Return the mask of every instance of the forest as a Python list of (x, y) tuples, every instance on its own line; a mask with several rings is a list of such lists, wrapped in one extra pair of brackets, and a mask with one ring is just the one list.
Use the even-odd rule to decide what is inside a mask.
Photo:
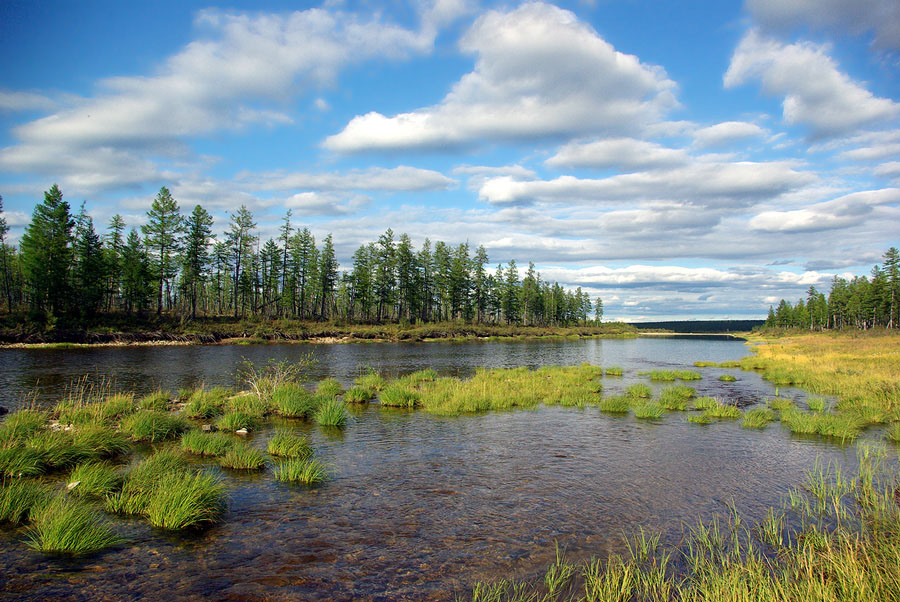
[(55, 183), (36, 206), (17, 248), (10, 244), (0, 196), (0, 286), (7, 315), (42, 326), (66, 323), (89, 325), (105, 315), (168, 316), (184, 320), (213, 316), (275, 318), (360, 323), (422, 323), (456, 321), (477, 324), (553, 326), (599, 323), (603, 313), (602, 299), (594, 300), (579, 288), (573, 291), (543, 279), (531, 263), (522, 279), (515, 260), (491, 270), (485, 249), (425, 239), (420, 249), (415, 249), (408, 235), (387, 230), (375, 241), (360, 246), (353, 255), (351, 267), (341, 270), (330, 233), (318, 244), (308, 228), (295, 226), (290, 209), (282, 219), (278, 237), (262, 241), (252, 214), (244, 205), (232, 213), (221, 241), (213, 232), (214, 218), (199, 204), (185, 217), (167, 187), (161, 188), (146, 215), (146, 224), (129, 229), (120, 214), (113, 216), (101, 237), (84, 205), (74, 214)]
[(821, 330), (830, 329), (852, 329), (867, 330), (875, 327), (898, 328), (898, 302), (900, 298), (900, 253), (894, 246), (883, 253), (883, 266), (875, 265), (871, 272), (871, 278), (857, 276), (849, 280), (835, 276), (830, 284), (830, 291), (827, 296), (812, 286), (808, 289), (805, 300), (801, 298), (793, 305), (783, 298), (776, 307), (770, 306), (764, 328)]

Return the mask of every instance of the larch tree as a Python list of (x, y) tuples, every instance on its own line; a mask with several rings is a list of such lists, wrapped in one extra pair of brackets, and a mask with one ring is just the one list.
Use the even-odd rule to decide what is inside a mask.
[(198, 294), (202, 285), (208, 275), (210, 260), (209, 247), (215, 236), (212, 232), (213, 218), (203, 207), (197, 204), (185, 223), (185, 235), (183, 243), (182, 268), (182, 282), (190, 301), (191, 313), (191, 318), (196, 320)]
[(170, 282), (177, 274), (178, 269), (177, 254), (180, 249), (180, 236), (184, 230), (184, 221), (177, 202), (166, 187), (162, 187), (153, 202), (150, 209), (147, 213), (148, 223), (141, 228), (145, 238), (145, 245), (152, 259), (153, 270), (157, 281), (157, 315), (161, 314), (163, 306), (163, 292), (165, 287), (166, 297), (166, 306), (170, 305), (171, 286)]
[(49, 311), (55, 314), (64, 313), (68, 308), (71, 299), (69, 274), (72, 257), (72, 232), (74, 225), (69, 206), (57, 185), (53, 184), (51, 188), (44, 193), (44, 200), (35, 207), (31, 222), (26, 228), (21, 241), (21, 246), (23, 269), (32, 309), (41, 312)]

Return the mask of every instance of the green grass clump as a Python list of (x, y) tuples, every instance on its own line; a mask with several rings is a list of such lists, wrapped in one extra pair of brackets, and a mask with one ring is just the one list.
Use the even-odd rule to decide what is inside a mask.
[(629, 397), (639, 399), (649, 399), (652, 395), (652, 389), (646, 384), (639, 383), (628, 387), (625, 394)]
[(149, 410), (141, 410), (127, 418), (122, 424), (122, 430), (130, 434), (135, 441), (159, 442), (172, 438), (189, 428), (189, 424), (183, 416), (166, 412), (161, 412)]
[(381, 405), (390, 407), (413, 408), (420, 403), (420, 396), (417, 391), (398, 383), (392, 383), (385, 386), (380, 395), (380, 401)]
[(841, 414), (851, 416), (862, 426), (880, 424), (887, 422), (890, 414), (881, 408), (866, 404), (858, 404), (850, 408), (842, 409)]
[(91, 458), (94, 454), (93, 450), (89, 449), (84, 444), (76, 444), (72, 434), (64, 431), (48, 431), (38, 434), (30, 439), (27, 446), (38, 451), (41, 455), (41, 459), (47, 470), (69, 468), (84, 460)]
[(109, 512), (127, 515), (140, 515), (145, 514), (151, 497), (158, 488), (165, 475), (186, 473), (188, 465), (184, 457), (177, 449), (169, 449), (160, 450), (136, 464), (126, 474), (121, 490), (105, 498), (105, 509)]
[(316, 390), (316, 394), (325, 398), (335, 397), (343, 393), (343, 387), (335, 378), (328, 378), (318, 383)]
[(365, 403), (371, 400), (375, 397), (376, 393), (375, 389), (362, 386), (354, 386), (345, 392), (343, 398), (346, 403)]
[(599, 402), (599, 407), (601, 411), (609, 413), (619, 413), (623, 414), (628, 412), (631, 407), (633, 400), (626, 396), (614, 396), (604, 398)]
[(776, 397), (777, 398), (770, 399), (767, 403), (768, 407), (773, 410), (780, 412), (790, 411), (795, 409), (796, 407), (794, 403), (791, 399)]
[(700, 397), (694, 400), (693, 404), (695, 409), (700, 410), (705, 410), (719, 405), (719, 400), (713, 397), (706, 396)]
[(314, 453), (306, 437), (298, 436), (288, 431), (277, 431), (268, 444), (267, 449), (268, 453), (274, 456), (289, 458), (297, 458), (304, 459), (309, 457)]
[(0, 424), (0, 445), (17, 441), (24, 441), (30, 438), (44, 427), (47, 421), (48, 416), (46, 412), (31, 409), (25, 409), (14, 412), (8, 415), (4, 421)]
[(413, 386), (421, 385), (423, 383), (436, 381), (438, 378), (438, 374), (432, 369), (429, 368), (417, 371), (405, 376), (402, 380)]
[(27, 533), (27, 545), (33, 549), (46, 553), (52, 553), (76, 556), (95, 552), (122, 542), (102, 516), (85, 503), (60, 494), (43, 506), (32, 516), (32, 524)]
[(232, 412), (236, 412), (259, 419), (263, 418), (269, 411), (267, 399), (255, 394), (249, 393), (236, 395), (230, 398), (226, 401), (226, 414)]
[(7, 447), (0, 447), (0, 475), (9, 478), (15, 478), (40, 475), (44, 473), (46, 469), (43, 459), (42, 453), (36, 449), (22, 445), (18, 445)]
[(217, 429), (228, 432), (233, 432), (242, 429), (252, 430), (256, 428), (259, 422), (259, 417), (239, 411), (230, 411), (219, 418), (216, 423)]
[(322, 426), (343, 427), (347, 419), (347, 413), (345, 404), (339, 400), (331, 398), (322, 403), (316, 412), (315, 417), (315, 422)]
[(807, 398), (807, 404), (810, 411), (817, 412), (823, 412), (825, 409), (825, 399), (821, 397), (816, 396)]
[(112, 429), (101, 425), (91, 425), (76, 428), (73, 433), (73, 443), (82, 449), (89, 451), (91, 457), (100, 458), (111, 458), (128, 453), (133, 448), (127, 434)]
[(188, 417), (193, 419), (204, 420), (212, 419), (225, 413), (225, 405), (230, 392), (222, 387), (218, 387), (207, 391), (199, 389), (191, 393), (182, 412)]
[(321, 399), (308, 392), (300, 383), (286, 382), (275, 387), (270, 397), (270, 401), (275, 412), (286, 418), (312, 418)]
[(169, 406), (170, 398), (169, 393), (161, 390), (160, 388), (140, 398), (137, 403), (140, 409), (161, 412), (167, 411)]
[(658, 401), (659, 405), (667, 411), (682, 411), (687, 410), (690, 404), (690, 399), (694, 396), (696, 392), (693, 388), (685, 386), (670, 386), (663, 389), (660, 393)]
[(198, 430), (192, 430), (183, 434), (181, 438), (181, 449), (197, 455), (215, 457), (224, 455), (232, 448), (235, 443), (233, 438), (223, 433), (208, 433)]
[(687, 421), (692, 423), (699, 424), (712, 424), (713, 418), (704, 412), (705, 413), (692, 415), (687, 418)]
[(703, 361), (697, 361), (692, 364), (696, 367), (707, 367), (730, 368), (740, 368), (742, 363), (738, 360), (734, 360), (732, 361), (717, 362)]
[(891, 424), (886, 433), (887, 438), (895, 443), (900, 443), (900, 422), (896, 422)]
[(265, 465), (265, 456), (262, 451), (245, 444), (236, 444), (231, 447), (219, 461), (222, 467), (238, 470), (257, 470), (262, 469)]
[(736, 419), (741, 417), (741, 411), (735, 406), (719, 402), (714, 406), (710, 407), (705, 410), (704, 413), (711, 418), (724, 419)]
[(364, 374), (360, 376), (355, 380), (355, 384), (359, 387), (377, 392), (382, 390), (385, 385), (385, 381), (383, 377), (373, 370), (369, 370)]
[(123, 478), (119, 471), (105, 463), (94, 462), (77, 465), (68, 478), (68, 483), (71, 487), (70, 493), (78, 497), (89, 497), (102, 498), (115, 492), (121, 485)]
[(729, 374), (719, 375), (719, 380), (723, 382), (734, 382), (738, 379), (734, 376)]
[(49, 502), (53, 495), (51, 487), (41, 482), (30, 480), (13, 480), (0, 484), (0, 523), (7, 522), (15, 525), (19, 525), (29, 521), (31, 516), (37, 512), (42, 506)]
[(652, 381), (666, 381), (670, 382), (676, 380), (698, 380), (702, 377), (699, 372), (688, 370), (651, 370), (649, 371), (639, 372), (639, 375), (649, 376)]
[(815, 414), (810, 414), (794, 409), (789, 409), (781, 412), (780, 422), (789, 429), (792, 433), (799, 434), (814, 434), (818, 432), (819, 422)]
[(225, 487), (215, 476), (201, 472), (194, 473), (172, 472), (163, 475), (158, 482), (155, 490), (150, 497), (146, 509), (146, 516), (152, 525), (169, 530), (180, 530), (200, 527), (218, 520), (225, 508)]
[(605, 376), (619, 377), (623, 376), (624, 372), (622, 368), (618, 366), (612, 366), (611, 367), (607, 367), (604, 371)]
[(133, 395), (129, 394), (115, 394), (105, 399), (99, 407), (99, 416), (102, 421), (108, 424), (112, 424), (116, 423), (125, 417), (135, 412), (136, 408)]
[(742, 428), (748, 428), (763, 429), (771, 422), (775, 420), (775, 415), (773, 411), (767, 408), (755, 408), (745, 413), (742, 419)]
[(664, 410), (659, 404), (651, 402), (643, 402), (635, 405), (634, 410), (635, 417), (639, 419), (658, 419), (662, 417)]
[(302, 483), (309, 486), (316, 485), (325, 481), (328, 477), (327, 471), (323, 463), (314, 459), (291, 458), (281, 463), (276, 469), (274, 473), (275, 479), (282, 482)]

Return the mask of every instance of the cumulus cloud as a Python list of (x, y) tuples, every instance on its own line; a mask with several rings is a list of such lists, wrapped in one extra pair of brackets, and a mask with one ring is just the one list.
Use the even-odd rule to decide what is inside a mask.
[(631, 171), (678, 166), (686, 164), (690, 158), (685, 150), (668, 148), (656, 143), (630, 138), (613, 138), (590, 142), (571, 142), (560, 148), (555, 155), (546, 160), (546, 164), (553, 167), (588, 167), (600, 169), (614, 168), (624, 171)]
[[(116, 155), (118, 162), (140, 163), (149, 153), (184, 152), (178, 143), (186, 137), (255, 125), (291, 124), (293, 118), (282, 109), (296, 94), (332, 84), (343, 66), (374, 58), (399, 58), (430, 51), (436, 34), (434, 27), (418, 32), (380, 21), (317, 9), (281, 14), (241, 14), (210, 9), (198, 13), (195, 25), (205, 34), (171, 57), (153, 75), (137, 77), (115, 77), (101, 81), (97, 95), (69, 108), (18, 127), (13, 131), (20, 143), (2, 150), (0, 168), (44, 173), (79, 172), (98, 182), (106, 179), (110, 188), (121, 184), (113, 166), (103, 167), (99, 160), (89, 175), (78, 159), (83, 153)], [(151, 169), (146, 179), (156, 179)]]
[(767, 27), (778, 29), (788, 29), (800, 26), (806, 26), (817, 29), (828, 29), (856, 34), (874, 32), (873, 44), (877, 48), (896, 51), (900, 49), (900, 4), (895, 0), (794, 0), (787, 2), (783, 0), (745, 0), (745, 7), (755, 20)]
[(803, 232), (816, 232), (851, 227), (859, 224), (872, 213), (873, 209), (880, 205), (895, 204), (900, 202), (900, 189), (890, 187), (889, 189), (855, 192), (833, 200), (815, 204), (800, 209), (788, 211), (768, 211), (758, 214), (750, 220), (750, 227), (755, 230), (786, 233)]
[(618, 52), (588, 25), (581, 22), (572, 13), (545, 3), (528, 3), (511, 12), (489, 11), (479, 18), (460, 41), (461, 51), (477, 55), (475, 69), (461, 78), (439, 104), (390, 117), (374, 112), (353, 118), (341, 132), (326, 139), (323, 147), (334, 151), (347, 152), (456, 145), (485, 139), (520, 140), (597, 133), (638, 131), (646, 124), (656, 122), (667, 110), (677, 105), (674, 95), (675, 85), (662, 68), (642, 64), (637, 57)]
[(244, 175), (241, 179), (262, 190), (276, 190), (305, 189), (321, 191), (340, 191), (357, 190), (380, 191), (416, 191), (445, 190), (454, 186), (457, 182), (436, 171), (405, 166), (399, 166), (394, 168), (373, 167), (342, 172), (316, 173), (291, 173), (282, 171), (265, 173), (257, 176)]
[(806, 42), (784, 44), (763, 35), (758, 30), (751, 30), (744, 37), (733, 54), (730, 65), (724, 77), (725, 88), (735, 87), (759, 79), (766, 94), (783, 97), (783, 117), (786, 123), (806, 125), (814, 137), (829, 137), (849, 132), (864, 125), (886, 121), (900, 115), (900, 105), (889, 99), (877, 97), (839, 70), (835, 62), (828, 54), (829, 47)]
[(773, 162), (695, 163), (682, 168), (625, 174), (602, 179), (581, 179), (571, 176), (562, 176), (553, 180), (518, 181), (508, 176), (493, 178), (484, 183), (479, 192), (479, 198), (493, 204), (527, 203), (535, 201), (556, 202), (599, 202), (622, 203), (633, 201), (673, 200), (700, 205), (737, 207), (750, 205), (782, 194), (814, 181), (815, 176), (795, 169), (791, 162)]
[(758, 125), (752, 123), (737, 121), (729, 121), (696, 130), (693, 134), (695, 146), (699, 148), (706, 148), (730, 144), (735, 141), (753, 137), (760, 137), (765, 135), (766, 131)]

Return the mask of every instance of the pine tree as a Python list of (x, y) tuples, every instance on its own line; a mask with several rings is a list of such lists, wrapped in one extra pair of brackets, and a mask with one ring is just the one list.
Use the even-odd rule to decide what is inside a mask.
[(243, 303), (239, 303), (239, 294), (243, 292), (244, 302), (250, 287), (246, 264), (252, 261), (253, 246), (256, 239), (252, 232), (256, 225), (249, 210), (243, 204), (236, 213), (231, 214), (231, 221), (226, 237), (226, 244), (229, 250), (232, 270), (233, 302), (234, 317), (236, 318), (243, 307)]
[(209, 247), (212, 240), (215, 236), (212, 232), (213, 218), (203, 207), (197, 204), (185, 223), (185, 235), (182, 245), (184, 251), (182, 258), (182, 283), (190, 301), (191, 313), (191, 318), (196, 320), (197, 301), (200, 288), (207, 276), (210, 262)]
[(105, 272), (106, 264), (103, 252), (101, 240), (94, 228), (92, 219), (87, 213), (83, 202), (80, 211), (76, 218), (74, 249), (74, 280), (79, 304), (78, 308), (84, 317), (92, 318), (100, 307), (105, 291)]
[(153, 271), (157, 280), (157, 315), (161, 314), (163, 307), (163, 293), (164, 287), (166, 292), (166, 306), (170, 306), (171, 286), (170, 282), (177, 274), (177, 266), (176, 256), (180, 249), (180, 235), (184, 230), (184, 221), (179, 209), (178, 204), (166, 187), (161, 188), (147, 213), (148, 223), (141, 228), (145, 238), (145, 245), (152, 258)]
[(121, 294), (121, 264), (124, 245), (124, 233), (126, 225), (121, 215), (117, 214), (110, 219), (104, 246), (105, 268), (107, 277), (106, 296), (106, 311), (111, 312)]
[(125, 242), (122, 252), (122, 292), (126, 310), (129, 314), (136, 310), (142, 314), (149, 300), (151, 293), (150, 261), (141, 239), (136, 230), (132, 228)]
[(603, 315), (604, 309), (603, 303), (601, 298), (597, 297), (594, 304), (594, 316), (597, 326), (601, 323)]
[(23, 271), (32, 309), (40, 313), (49, 312), (58, 315), (67, 311), (71, 299), (69, 278), (72, 256), (72, 231), (74, 224), (68, 203), (63, 200), (63, 196), (57, 185), (53, 185), (44, 195), (44, 201), (36, 206), (33, 212), (31, 223), (26, 227), (21, 243)]
[(884, 270), (886, 274), (887, 285), (888, 289), (887, 293), (889, 309), (889, 315), (887, 325), (888, 328), (896, 328), (898, 325), (898, 313), (897, 302), (900, 297), (900, 253), (897, 248), (891, 247), (883, 254), (884, 262)]
[(332, 235), (329, 233), (324, 240), (322, 249), (320, 253), (319, 270), (319, 287), (321, 308), (320, 315), (321, 319), (328, 319), (329, 315), (328, 309), (332, 303), (335, 288), (337, 284), (339, 266), (335, 256), (335, 252), (332, 241)]

